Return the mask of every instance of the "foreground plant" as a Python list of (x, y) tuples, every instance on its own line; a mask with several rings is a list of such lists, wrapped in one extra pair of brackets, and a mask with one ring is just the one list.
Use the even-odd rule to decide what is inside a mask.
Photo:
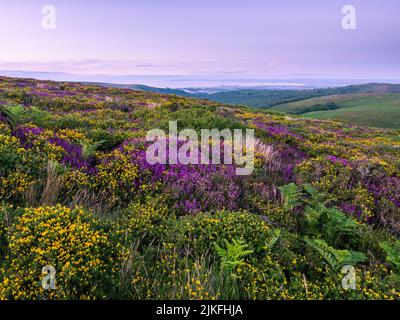
[[(82, 209), (78, 208), (72, 210), (61, 206), (54, 207), (42, 207), (35, 209), (26, 209), (23, 215), (15, 221), (8, 231), (9, 252), (4, 270), (3, 280), (0, 284), (0, 297), (10, 299), (84, 299), (105, 298), (118, 276), (119, 247), (115, 242), (111, 245), (109, 232), (99, 221), (91, 217), (89, 213)], [(42, 283), (43, 276), (42, 269), (47, 266), (53, 267), (56, 272), (56, 290), (44, 290)]]

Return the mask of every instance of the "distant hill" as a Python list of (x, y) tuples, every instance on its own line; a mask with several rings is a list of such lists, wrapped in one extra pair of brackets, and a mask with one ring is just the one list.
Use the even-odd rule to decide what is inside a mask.
[(196, 90), (192, 90), (191, 92), (181, 89), (159, 88), (137, 84), (123, 84), (107, 83), (83, 82), (83, 84), (94, 85), (100, 85), (105, 87), (129, 89), (166, 94), (173, 94), (185, 97), (193, 97), (228, 104), (235, 105), (248, 106), (256, 108), (269, 108), (273, 105), (292, 101), (314, 97), (319, 94), (319, 90), (278, 90), (256, 89), (239, 89), (225, 90), (215, 93), (200, 92)]
[(92, 85), (98, 85), (106, 87), (125, 89), (137, 90), (141, 91), (158, 93), (165, 94), (171, 94), (188, 97), (192, 97), (193, 95), (184, 91), (184, 90), (175, 89), (167, 88), (160, 88), (143, 85), (137, 84), (121, 84), (107, 83), (87, 82), (83, 82), (83, 84)]
[(194, 91), (191, 93), (183, 90), (166, 88), (157, 88), (143, 85), (129, 84), (90, 83), (108, 87), (139, 90), (139, 91), (178, 95), (178, 96), (199, 98), (226, 104), (246, 106), (297, 115), (304, 117), (318, 119), (334, 119), (360, 125), (387, 128), (400, 129), (400, 84), (373, 83), (321, 89), (293, 90), (242, 89), (212, 93), (198, 92)]
[(247, 105), (247, 106), (298, 115), (305, 117), (317, 119), (330, 119), (343, 121), (359, 125), (387, 128), (400, 129), (400, 84), (368, 83), (370, 84), (354, 85), (332, 88), (309, 90), (242, 90), (227, 92), (223, 92), (207, 95), (201, 95), (200, 97), (219, 102), (229, 104)]
[(304, 90), (239, 90), (224, 92), (220, 92), (212, 94), (208, 94), (196, 95), (199, 97), (210, 100), (223, 103), (235, 105), (243, 105), (256, 108), (270, 108), (279, 105), (312, 98), (336, 95), (360, 93), (400, 93), (400, 84), (368, 83), (370, 84), (354, 85), (331, 88)]
[(270, 108), (274, 105), (294, 101), (311, 98), (320, 95), (319, 90), (259, 90), (248, 89), (244, 90), (240, 90), (220, 92), (211, 94), (196, 94), (197, 97), (231, 105), (238, 105), (247, 106), (255, 108), (266, 109)]
[(375, 97), (377, 95), (384, 95), (384, 93), (351, 93), (347, 94), (339, 94), (316, 97), (276, 105), (271, 107), (272, 110), (274, 110), (286, 113), (301, 115), (309, 112), (318, 111), (325, 111), (329, 110), (342, 108), (347, 106), (344, 102), (351, 101), (358, 101)]
[(263, 109), (270, 108), (280, 105), (277, 110), (286, 112), (284, 105), (293, 102), (314, 98), (327, 96), (353, 94), (358, 93), (400, 93), (400, 84), (373, 83), (358, 85), (352, 85), (340, 87), (317, 89), (308, 89), (304, 90), (296, 89), (286, 90), (278, 89), (239, 89), (225, 90), (214, 93), (198, 92), (194, 91), (190, 92), (182, 89), (160, 88), (137, 84), (93, 83), (95, 82), (86, 82), (86, 84), (94, 84), (109, 87), (130, 89), (166, 94), (173, 94), (186, 97), (194, 97), (222, 103), (226, 104), (246, 106)]
[[(391, 94), (386, 93), (382, 94), (370, 94), (348, 95), (318, 98), (322, 101), (324, 98), (325, 103), (330, 100), (337, 107), (332, 110), (328, 110), (308, 112), (302, 114), (303, 117), (318, 119), (329, 119), (352, 123), (359, 125), (386, 128), (400, 129), (400, 94)], [(310, 99), (301, 102), (304, 104), (309, 103), (313, 100), (313, 103), (316, 103), (318, 99)]]

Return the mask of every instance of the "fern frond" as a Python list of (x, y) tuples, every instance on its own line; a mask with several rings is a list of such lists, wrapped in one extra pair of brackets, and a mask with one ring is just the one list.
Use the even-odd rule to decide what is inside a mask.
[(317, 251), (324, 260), (330, 265), (331, 269), (336, 269), (338, 264), (338, 260), (337, 257), (333, 251), (332, 253), (332, 248), (327, 245), (325, 241), (321, 240), (311, 240), (306, 238), (305, 241), (310, 247)]
[(339, 250), (329, 246), (325, 241), (318, 239), (313, 240), (306, 238), (305, 241), (310, 247), (317, 251), (324, 260), (328, 263), (332, 270), (336, 270), (344, 265), (355, 265), (358, 263), (366, 261), (367, 257), (363, 253), (359, 252), (355, 252), (347, 250)]
[(275, 230), (271, 231), (266, 240), (266, 242), (265, 249), (269, 250), (272, 249), (272, 248), (278, 240), (281, 234), (281, 230), (279, 229), (273, 229)]
[(242, 240), (236, 240), (234, 239), (231, 244), (229, 241), (225, 240), (226, 249), (222, 248), (215, 243), (214, 242), (214, 247), (217, 254), (221, 259), (221, 269), (228, 272), (232, 272), (239, 266), (244, 262), (244, 257), (249, 255), (253, 253), (253, 250), (248, 249), (248, 245)]
[(337, 208), (326, 208), (324, 204), (320, 204), (316, 207), (306, 207), (305, 212), (305, 216), (308, 226), (308, 231), (315, 236), (323, 238), (329, 243), (334, 245), (338, 245), (342, 237), (348, 235), (353, 235), (357, 234), (359, 227), (357, 223), (351, 218), (347, 216)]
[(93, 143), (95, 144), (84, 143), (80, 144), (82, 145), (82, 157), (85, 161), (86, 160), (90, 158), (94, 155), (94, 153), (102, 144), (106, 142), (107, 141), (103, 140), (101, 141)]
[(13, 105), (11, 106), (6, 106), (2, 107), (2, 114), (6, 117), (9, 124), (12, 130), (16, 130), (15, 129), (18, 123), (20, 123), (25, 112), (25, 110), (22, 106), (18, 105)]
[(46, 121), (50, 117), (49, 113), (46, 112), (34, 106), (30, 108), (30, 115), (32, 122), (39, 126), (44, 126)]
[(285, 211), (290, 211), (301, 204), (300, 199), (303, 194), (302, 193), (299, 189), (296, 184), (292, 183), (277, 188), (280, 190), (282, 197), (283, 203), (283, 207)]
[(398, 272), (400, 272), (400, 240), (397, 240), (393, 245), (388, 242), (385, 241), (380, 243), (381, 248), (384, 250), (387, 255), (386, 260), (386, 261), (391, 263), (394, 265)]
[(306, 199), (305, 202), (311, 205), (315, 206), (319, 204), (324, 204), (326, 203), (325, 198), (326, 200), (326, 194), (320, 192), (316, 189), (310, 184), (305, 184), (304, 183), (303, 188), (311, 198), (312, 199)]

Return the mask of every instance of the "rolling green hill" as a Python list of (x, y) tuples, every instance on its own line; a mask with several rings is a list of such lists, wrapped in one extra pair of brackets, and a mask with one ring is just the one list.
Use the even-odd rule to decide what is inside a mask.
[(269, 90), (247, 89), (240, 90), (226, 91), (209, 94), (205, 93), (196, 95), (197, 97), (231, 105), (240, 105), (263, 109), (268, 109), (277, 104), (306, 99), (318, 96), (324, 95), (324, 93), (317, 90)]
[(193, 97), (233, 105), (245, 106), (262, 109), (268, 109), (280, 105), (276, 108), (284, 108), (285, 105), (294, 102), (298, 102), (305, 101), (312, 98), (318, 98), (327, 96), (357, 94), (367, 94), (400, 93), (400, 84), (370, 83), (366, 84), (327, 88), (298, 90), (290, 89), (241, 89), (217, 92), (215, 93), (190, 93), (182, 89), (160, 88), (137, 84), (124, 84), (102, 83), (92, 83), (85, 83), (91, 85), (100, 85), (106, 87), (128, 89), (165, 94), (173, 94), (186, 97)]
[(301, 90), (294, 90), (248, 89), (228, 91), (219, 92), (211, 94), (205, 94), (197, 95), (197, 97), (223, 103), (235, 105), (242, 105), (257, 108), (270, 108), (275, 106), (280, 110), (281, 105), (293, 102), (300, 102), (306, 99), (317, 98), (327, 96), (357, 94), (369, 94), (400, 93), (400, 84), (372, 83), (367, 83), (367, 84), (343, 86), (341, 87)]
[[(324, 106), (328, 106), (328, 104), (336, 104), (340, 108), (344, 107), (343, 104), (349, 101), (359, 101), (359, 99), (369, 99), (375, 95), (370, 93), (357, 93), (353, 94), (348, 94), (332, 95), (301, 100), (273, 106), (271, 109), (276, 110), (282, 112), (293, 114), (298, 114), (298, 115), (313, 111), (323, 111)], [(312, 109), (320, 109), (318, 110), (310, 110)]]
[(310, 112), (303, 114), (304, 117), (316, 119), (336, 119), (338, 120), (356, 124), (376, 127), (400, 129), (400, 94), (390, 94), (386, 95), (381, 95), (373, 97), (364, 97), (341, 101), (340, 104), (343, 108), (335, 110)]
[(372, 83), (331, 88), (308, 90), (266, 90), (250, 89), (226, 91), (209, 94), (208, 93), (192, 94), (179, 89), (157, 88), (141, 85), (100, 83), (101, 86), (114, 88), (131, 89), (147, 92), (153, 92), (161, 94), (172, 94), (180, 96), (199, 98), (211, 101), (233, 105), (247, 106), (255, 108), (298, 115), (309, 118), (320, 119), (334, 119), (360, 125), (400, 129), (400, 84)]
[(294, 114), (302, 115), (304, 117), (318, 119), (331, 119), (349, 122), (359, 125), (363, 125), (386, 128), (391, 128), (400, 129), (400, 94), (396, 93), (384, 93), (380, 94), (372, 93), (361, 93), (359, 94), (349, 94), (328, 96), (309, 99), (294, 102), (275, 106), (271, 109), (278, 111)]

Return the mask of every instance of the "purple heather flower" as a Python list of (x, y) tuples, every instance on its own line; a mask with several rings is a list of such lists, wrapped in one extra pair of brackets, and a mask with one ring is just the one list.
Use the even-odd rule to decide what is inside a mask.
[(386, 178), (375, 181), (374, 182), (370, 181), (364, 182), (364, 184), (368, 191), (373, 194), (374, 197), (378, 199), (384, 197), (390, 201), (396, 206), (400, 208), (400, 178), (396, 177), (386, 177)]
[[(241, 193), (241, 188), (235, 181), (235, 169), (234, 165), (185, 165), (177, 164), (169, 167), (164, 176), (164, 181), (166, 185), (166, 190), (175, 198), (179, 201), (179, 208), (188, 213), (193, 213), (192, 210), (203, 211), (207, 211), (213, 209), (217, 210), (225, 208), (231, 210), (237, 209), (239, 200)], [(196, 206), (192, 208), (189, 203)]]
[(304, 140), (304, 139), (301, 135), (295, 134), (289, 131), (286, 127), (280, 126), (272, 126), (267, 124), (263, 122), (254, 122), (254, 126), (255, 125), (260, 129), (274, 136), (280, 136), (280, 135), (292, 137), (300, 140)]
[(62, 161), (62, 163), (67, 164), (74, 168), (79, 169), (88, 168), (91, 166), (90, 165), (89, 161), (83, 160), (82, 157), (82, 147), (78, 145), (73, 144), (64, 139), (60, 138), (56, 135), (54, 135), (54, 137), (49, 139), (49, 142), (63, 148), (64, 149), (64, 153)]
[(40, 128), (32, 127), (26, 127), (20, 126), (15, 130), (14, 135), (14, 136), (18, 138), (23, 146), (27, 149), (31, 148), (33, 145), (31, 137), (39, 135), (44, 132), (44, 129)]
[(336, 156), (330, 155), (331, 156), (327, 156), (327, 159), (332, 162), (335, 163), (339, 163), (344, 166), (348, 166), (350, 165), (349, 161), (343, 158), (340, 158)]
[(139, 177), (136, 185), (138, 186), (147, 181), (153, 183), (159, 181), (164, 185), (164, 189), (175, 201), (175, 208), (184, 213), (195, 214), (201, 211), (217, 210), (225, 208), (233, 210), (238, 208), (238, 202), (242, 193), (240, 187), (236, 182), (236, 169), (235, 165), (216, 165), (208, 164), (184, 165), (180, 163), (174, 164), (160, 164), (150, 165), (146, 159), (146, 143), (141, 139), (135, 139), (124, 142), (117, 150), (129, 154), (132, 162), (138, 166), (139, 170)]
[(308, 158), (308, 155), (294, 146), (290, 146), (286, 144), (277, 144), (274, 148), (278, 153), (277, 158), (279, 162), (279, 166), (277, 166), (278, 173), (279, 173), (284, 183), (292, 182), (295, 180), (294, 173), (294, 168)]
[(339, 208), (345, 213), (349, 215), (354, 215), (360, 217), (362, 214), (362, 210), (358, 208), (357, 207), (356, 205), (347, 203), (341, 203), (340, 205), (339, 203)]

